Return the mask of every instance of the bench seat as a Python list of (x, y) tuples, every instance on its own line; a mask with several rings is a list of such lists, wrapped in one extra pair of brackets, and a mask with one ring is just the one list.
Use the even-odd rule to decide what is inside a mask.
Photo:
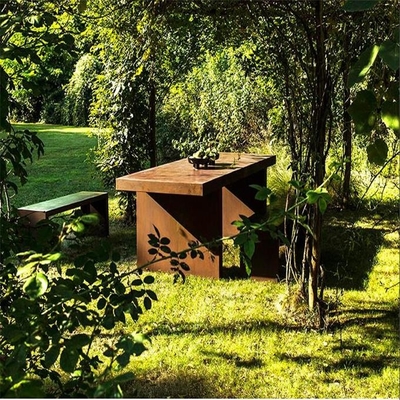
[(47, 219), (51, 216), (80, 207), (84, 214), (95, 213), (100, 214), (101, 221), (104, 226), (104, 235), (108, 236), (109, 232), (108, 209), (108, 193), (106, 192), (81, 191), (79, 192), (60, 197), (26, 206), (18, 208), (19, 215), (28, 219), (31, 226), (35, 226), (40, 220)]

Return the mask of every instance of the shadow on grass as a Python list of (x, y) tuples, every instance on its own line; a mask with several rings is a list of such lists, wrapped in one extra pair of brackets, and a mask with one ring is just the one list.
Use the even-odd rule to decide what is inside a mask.
[(127, 230), (119, 230), (116, 232), (113, 231), (113, 226), (110, 225), (110, 237), (88, 236), (81, 237), (78, 242), (73, 240), (66, 240), (63, 244), (62, 248), (64, 257), (64, 260), (73, 263), (75, 258), (80, 255), (94, 252), (103, 260), (108, 260), (111, 253), (116, 252), (120, 255), (121, 259), (119, 263), (136, 263), (136, 234)]
[(201, 352), (204, 356), (213, 358), (220, 359), (233, 363), (236, 367), (247, 368), (259, 368), (263, 366), (263, 362), (261, 358), (251, 357), (247, 359), (242, 357), (235, 353), (230, 353), (218, 351), (208, 351), (202, 350)]
[(185, 367), (185, 371), (181, 371), (178, 376), (171, 377), (164, 371), (153, 371), (144, 378), (137, 377), (132, 383), (123, 386), (124, 396), (128, 398), (130, 397), (147, 398), (211, 398), (215, 397), (216, 389), (212, 382), (205, 378), (195, 371), (191, 374)]
[(322, 368), (324, 372), (328, 373), (335, 372), (339, 370), (352, 370), (356, 378), (365, 378), (371, 375), (380, 374), (384, 368), (391, 367), (398, 367), (398, 358), (391, 356), (381, 356), (366, 357), (362, 356), (348, 356), (344, 357), (338, 361), (331, 364)]
[(258, 319), (242, 321), (237, 321), (233, 323), (221, 324), (212, 324), (205, 322), (200, 322), (196, 323), (186, 322), (172, 324), (165, 321), (159, 321), (158, 326), (152, 329), (149, 333), (150, 336), (159, 335), (183, 335), (187, 334), (198, 335), (211, 335), (221, 333), (228, 334), (234, 334), (247, 333), (255, 331), (293, 331), (304, 332), (304, 328), (300, 327), (301, 326), (290, 325), (284, 322), (279, 322), (258, 318)]
[[(318, 365), (318, 368), (328, 374), (344, 371), (352, 375), (356, 378), (364, 378), (372, 375), (381, 374), (386, 367), (397, 369), (399, 364), (398, 350), (399, 342), (399, 336), (398, 332), (399, 322), (399, 317), (398, 310), (393, 309), (368, 308), (370, 309), (351, 309), (343, 312), (343, 321), (339, 328), (344, 329), (354, 326), (359, 327), (362, 333), (363, 339), (362, 343), (359, 342), (358, 335), (354, 340), (349, 336), (344, 340), (340, 339), (332, 349), (331, 355), (337, 354), (340, 357), (333, 361), (328, 353), (326, 357), (314, 355), (291, 355), (284, 352), (276, 354), (278, 360), (284, 360), (291, 361), (300, 365), (308, 364), (312, 363)], [(385, 342), (386, 350), (381, 353), (375, 350), (375, 344)], [(332, 382), (328, 378), (326, 382)]]
[[(397, 329), (393, 329), (398, 323), (398, 316), (395, 310), (372, 309), (366, 310), (353, 309), (347, 311), (349, 317), (342, 327), (345, 328), (353, 323), (363, 327), (364, 338), (361, 344), (357, 335), (353, 342), (351, 337), (342, 342), (337, 338), (338, 345), (333, 347), (330, 351), (309, 353), (305, 347), (306, 354), (301, 354), (301, 348), (298, 349), (298, 354), (285, 353), (285, 348), (275, 348), (273, 357), (279, 362), (288, 362), (300, 366), (304, 365), (313, 370), (323, 374), (322, 379), (327, 383), (335, 383), (342, 372), (354, 379), (362, 379), (382, 374), (385, 368), (397, 369), (399, 360), (395, 351), (398, 340)], [(181, 366), (178, 371), (173, 370), (172, 377), (168, 377), (168, 368), (160, 365), (134, 381), (123, 390), (127, 397), (133, 393), (140, 398), (214, 398), (219, 392), (212, 374), (207, 375), (201, 365), (196, 367)], [(195, 336), (223, 332), (228, 336), (249, 333), (249, 329), (265, 330), (265, 336), (270, 332), (282, 332), (298, 328), (289, 328), (281, 324), (266, 320), (246, 323), (210, 326), (202, 326), (198, 324), (175, 324), (169, 327), (164, 326), (150, 334), (159, 334), (174, 335), (191, 334)], [(246, 370), (259, 368), (263, 371), (270, 361), (249, 354), (248, 357), (237, 354), (233, 351), (221, 351), (217, 348), (213, 350), (200, 350), (205, 368), (210, 364), (214, 366), (226, 363)], [(375, 342), (380, 338), (390, 342), (388, 349), (381, 354), (376, 351)], [(224, 393), (224, 397), (235, 397), (236, 393)], [(139, 388), (136, 394), (133, 388)], [(356, 315), (358, 320), (354, 319)]]
[(364, 309), (349, 309), (342, 312), (340, 327), (345, 328), (353, 326), (358, 326), (362, 327), (365, 334), (372, 340), (379, 340), (385, 337), (386, 338), (390, 337), (398, 342), (399, 342), (399, 310), (394, 308), (389, 309), (375, 308), (368, 308)]
[[(290, 324), (286, 321), (274, 321), (266, 319), (253, 319), (255, 320), (237, 321), (235, 323), (219, 324), (212, 325), (200, 322), (196, 323), (186, 322), (172, 324), (167, 321), (159, 321), (158, 326), (154, 328), (149, 332), (150, 336), (159, 335), (181, 335), (188, 334), (197, 335), (216, 334), (220, 333), (231, 334), (237, 334), (255, 331), (294, 332), (304, 332), (305, 328), (294, 324)], [(398, 332), (399, 322), (399, 315), (397, 309), (366, 308), (368, 309), (351, 309), (340, 312), (340, 316), (341, 322), (337, 324), (333, 322), (331, 327), (335, 330), (355, 326), (361, 327), (365, 335), (372, 341), (384, 338), (388, 339), (399, 340)]]
[[(293, 356), (286, 353), (280, 353), (276, 355), (279, 360), (293, 362), (297, 364), (302, 365), (313, 363), (319, 366), (321, 370), (328, 374), (332, 373), (336, 373), (342, 370), (350, 372), (358, 378), (364, 378), (372, 375), (381, 373), (384, 368), (391, 367), (397, 368), (398, 362), (398, 357), (392, 356), (378, 355), (380, 356), (370, 355), (354, 354), (352, 355), (348, 353), (336, 361), (328, 361), (326, 358), (318, 356)], [(328, 383), (331, 380), (327, 379)]]
[(326, 286), (347, 289), (361, 290), (365, 288), (370, 273), (375, 263), (376, 256), (384, 240), (384, 230), (349, 227), (328, 226), (324, 230), (322, 254), (321, 259), (326, 271)]

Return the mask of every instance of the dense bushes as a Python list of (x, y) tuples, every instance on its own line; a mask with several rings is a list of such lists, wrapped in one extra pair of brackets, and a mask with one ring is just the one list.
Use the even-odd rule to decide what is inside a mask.
[(79, 60), (76, 65), (75, 70), (65, 89), (65, 97), (61, 106), (61, 122), (66, 125), (81, 126), (88, 126), (90, 111), (90, 106), (92, 99), (93, 84), (95, 80), (99, 69), (97, 60), (92, 54), (84, 54)]
[(272, 83), (260, 76), (255, 76), (247, 74), (243, 64), (253, 56), (253, 47), (249, 44), (245, 44), (236, 49), (227, 48), (213, 54), (208, 53), (203, 63), (190, 71), (182, 81), (177, 83), (172, 86), (162, 108), (163, 118), (168, 126), (171, 137), (175, 146), (184, 156), (194, 152), (200, 142), (217, 142), (220, 151), (244, 151), (248, 146), (262, 138), (268, 133), (269, 113), (274, 106), (274, 88)]
[[(118, 324), (126, 324), (128, 316), (135, 322), (145, 309), (151, 308), (152, 301), (158, 299), (149, 286), (155, 279), (150, 276), (142, 277), (137, 271), (121, 272), (116, 263), (118, 255), (110, 252), (103, 246), (77, 256), (72, 265), (62, 269), (59, 260), (62, 255), (57, 245), (50, 254), (29, 251), (8, 257), (0, 266), (0, 292), (1, 298), (0, 331), (0, 397), (44, 397), (51, 393), (52, 397), (120, 397), (122, 393), (119, 384), (134, 378), (132, 373), (121, 373), (122, 369), (129, 364), (130, 357), (139, 355), (146, 349), (145, 344), (148, 339), (145, 335), (126, 333), (116, 336), (114, 342), (102, 341), (95, 345), (99, 336), (114, 329)], [(63, 226), (58, 236), (60, 244), (67, 235), (81, 235), (85, 225), (95, 220), (95, 215), (84, 215), (71, 223)]]

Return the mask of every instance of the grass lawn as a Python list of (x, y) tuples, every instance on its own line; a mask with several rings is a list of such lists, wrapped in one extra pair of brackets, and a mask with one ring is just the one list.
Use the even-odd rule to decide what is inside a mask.
[(53, 125), (39, 124), (14, 124), (14, 129), (28, 129), (38, 133), (45, 146), (45, 154), (39, 160), (35, 159), (33, 164), (28, 164), (28, 183), (22, 187), (19, 194), (15, 199), (14, 205), (19, 206), (26, 205), (83, 190), (95, 191), (104, 189), (100, 179), (95, 173), (95, 169), (88, 159), (89, 149), (95, 147), (97, 143), (96, 137), (90, 135), (90, 128), (62, 127)]
[[(390, 201), (373, 211), (341, 212), (330, 210), (325, 217), (323, 259), (328, 276), (326, 297), (340, 302), (338, 309), (330, 317), (331, 329), (326, 332), (305, 331), (279, 312), (280, 301), (286, 290), (285, 284), (247, 280), (215, 280), (189, 276), (185, 284), (173, 284), (171, 274), (152, 273), (156, 280), (152, 288), (160, 299), (135, 323), (116, 327), (114, 337), (124, 331), (138, 331), (150, 334), (152, 342), (144, 354), (132, 360), (128, 367), (137, 378), (123, 387), (125, 397), (160, 398), (174, 397), (216, 398), (398, 398), (400, 393), (399, 356), (399, 257), (398, 209)], [(45, 144), (45, 155), (29, 167), (29, 181), (13, 200), (15, 205), (23, 205), (82, 190), (103, 190), (100, 180), (93, 175), (95, 169), (86, 161), (88, 149), (96, 145), (96, 139), (88, 135), (88, 129), (40, 125), (28, 126), (38, 132)], [(110, 211), (110, 235), (108, 239), (119, 249), (124, 257), (118, 266), (127, 270), (134, 266), (135, 228), (124, 226), (121, 222), (116, 200), (111, 192)], [(112, 342), (113, 335), (97, 339)]]

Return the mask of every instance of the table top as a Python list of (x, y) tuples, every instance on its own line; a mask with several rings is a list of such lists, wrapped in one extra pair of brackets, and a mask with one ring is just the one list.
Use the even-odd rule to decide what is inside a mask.
[(227, 185), (249, 176), (276, 163), (276, 156), (272, 155), (265, 155), (230, 153), (220, 153), (219, 158), (214, 165), (210, 165), (206, 168), (202, 168), (196, 169), (189, 163), (187, 158), (127, 175), (116, 179), (116, 190), (121, 191), (144, 192), (172, 194), (176, 194), (200, 196), (206, 195)]

